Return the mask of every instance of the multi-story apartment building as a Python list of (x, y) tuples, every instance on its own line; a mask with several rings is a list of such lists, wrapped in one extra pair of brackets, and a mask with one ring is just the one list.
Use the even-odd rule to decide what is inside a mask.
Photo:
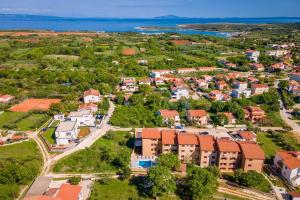
[(264, 158), (264, 154), (259, 145), (254, 142), (239, 141), (235, 141), (228, 139), (216, 139), (210, 135), (201, 135), (183, 132), (177, 132), (173, 129), (157, 129), (145, 128), (143, 129), (137, 129), (136, 134), (136, 147), (140, 149), (141, 146), (141, 155), (144, 157), (156, 157), (163, 153), (172, 153), (177, 154), (182, 163), (193, 163), (203, 167), (214, 165), (218, 166), (222, 172), (231, 172), (238, 168), (242, 168), (246, 171), (253, 170), (260, 172), (263, 166)]
[(238, 143), (235, 142), (231, 140), (225, 139), (217, 139), (217, 146), (219, 154), (218, 166), (221, 172), (231, 172), (238, 168), (240, 163), (241, 155), (241, 150), (238, 144)]

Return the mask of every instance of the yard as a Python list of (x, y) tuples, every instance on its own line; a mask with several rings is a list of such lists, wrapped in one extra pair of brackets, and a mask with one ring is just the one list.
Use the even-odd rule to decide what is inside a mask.
[(48, 115), (44, 114), (27, 113), (11, 112), (5, 112), (2, 114), (0, 114), (0, 129), (8, 129), (24, 131), (29, 130), (34, 130), (35, 128), (39, 128), (42, 124), (43, 123), (49, 118)]
[(55, 144), (55, 129), (57, 128), (51, 127), (50, 128), (46, 128), (48, 129), (42, 134), (43, 136), (49, 144)]
[(117, 132), (109, 132), (103, 137), (97, 140), (91, 147), (77, 152), (64, 159), (60, 160), (54, 167), (54, 172), (65, 172), (76, 173), (80, 172), (85, 173), (100, 172), (115, 173), (123, 167), (129, 164), (132, 145), (132, 136), (127, 132), (115, 131)]
[(270, 133), (266, 133), (262, 132), (257, 134), (257, 140), (259, 144), (260, 144), (262, 148), (265, 153), (267, 159), (269, 159), (273, 156), (275, 156), (276, 152), (277, 151), (281, 149), (281, 147), (277, 144), (275, 140)]

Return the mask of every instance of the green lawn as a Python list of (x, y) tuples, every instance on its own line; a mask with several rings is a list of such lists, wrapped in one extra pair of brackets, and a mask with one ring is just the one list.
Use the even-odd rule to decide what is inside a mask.
[(257, 136), (257, 140), (258, 142), (261, 146), (266, 155), (266, 158), (269, 159), (273, 156), (275, 156), (276, 152), (277, 151), (281, 149), (281, 148), (272, 137), (273, 136), (269, 133), (258, 133)]
[(0, 146), (0, 160), (10, 159), (14, 159), (20, 161), (20, 162), (28, 160), (30, 160), (30, 158), (41, 161), (41, 156), (38, 148), (35, 142), (33, 141), (26, 141), (24, 142), (8, 146)]
[[(10, 112), (5, 112), (2, 114), (0, 114), (0, 129), (10, 129), (23, 131), (30, 130), (34, 130), (35, 128), (39, 128), (39, 126), (49, 118), (46, 114), (37, 114), (33, 113), (28, 115), (28, 113)], [(13, 124), (17, 125), (16, 126), (12, 128), (3, 127), (7, 124), (11, 125)]]
[(115, 131), (117, 132), (109, 132), (103, 137), (97, 140), (91, 147), (77, 152), (73, 154), (68, 157), (61, 160), (56, 164), (53, 170), (56, 172), (63, 172), (76, 173), (83, 172), (81, 173), (102, 172), (108, 172), (115, 173), (120, 169), (122, 165), (126, 163), (126, 167), (129, 164), (132, 145), (132, 138), (128, 132)]
[(9, 122), (14, 120), (16, 118), (21, 117), (26, 115), (25, 113), (9, 112), (5, 112), (1, 114), (0, 115), (0, 128), (3, 129), (4, 129), (3, 126), (4, 124), (9, 123)]
[(44, 137), (49, 143), (50, 144), (55, 144), (55, 128), (53, 127), (48, 128), (42, 135), (44, 136)]
[[(133, 199), (148, 200), (148, 198), (146, 198), (139, 196), (138, 192), (135, 186), (130, 184), (129, 181), (113, 180), (112, 180), (108, 183), (100, 183), (99, 181), (95, 182), (90, 198), (90, 200), (103, 200), (107, 199), (112, 200), (116, 200), (120, 199), (125, 200)], [(166, 197), (158, 198), (161, 200), (178, 200), (179, 198), (175, 196), (171, 196), (173, 197)]]
[(44, 122), (48, 119), (47, 115), (43, 114), (31, 114), (31, 115), (25, 118), (19, 122), (17, 124), (18, 130), (22, 130), (23, 131), (28, 130), (32, 130), (36, 128), (39, 128), (39, 125), (41, 121)]

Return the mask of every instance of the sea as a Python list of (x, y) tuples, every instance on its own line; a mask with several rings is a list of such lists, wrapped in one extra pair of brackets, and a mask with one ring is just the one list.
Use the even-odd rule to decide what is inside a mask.
[[(144, 34), (161, 34), (165, 33), (194, 34), (200, 34), (224, 37), (228, 36), (228, 33), (194, 30), (181, 29), (178, 25), (191, 24), (227, 23), (259, 24), (270, 23), (289, 23), (300, 22), (300, 18), (289, 18), (285, 17), (267, 18), (182, 18), (168, 19), (164, 18), (142, 19), (129, 19), (107, 18), (75, 18), (55, 17), (49, 16), (27, 15), (0, 14), (0, 30), (41, 30), (64, 31), (86, 31), (109, 32), (136, 32)], [(164, 29), (156, 30), (144, 30), (139, 27), (164, 27)]]

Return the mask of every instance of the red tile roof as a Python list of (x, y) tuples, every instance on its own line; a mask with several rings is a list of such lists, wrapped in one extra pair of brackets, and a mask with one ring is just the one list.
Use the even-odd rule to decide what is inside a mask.
[(268, 88), (268, 85), (266, 84), (252, 84), (252, 87), (255, 88)]
[(64, 200), (78, 200), (79, 195), (81, 191), (81, 187), (76, 185), (64, 184), (62, 184), (58, 193), (58, 194), (55, 196)]
[(148, 128), (144, 128), (143, 130), (142, 128), (142, 139), (160, 139), (161, 137), (161, 132), (157, 129)]
[(132, 48), (126, 48), (122, 50), (122, 55), (127, 56), (131, 56), (136, 54), (136, 50)]
[(162, 138), (162, 144), (166, 144), (170, 145), (177, 144), (177, 138), (176, 131), (174, 130), (162, 130), (161, 136)]
[(204, 110), (187, 110), (187, 114), (191, 116), (192, 117), (202, 117), (207, 116), (207, 112)]
[(300, 152), (294, 151), (278, 151), (277, 154), (282, 159), (284, 164), (290, 169), (300, 168)]
[(238, 133), (243, 139), (248, 140), (252, 140), (256, 138), (256, 134), (251, 131), (239, 131)]
[(242, 151), (242, 152), (246, 159), (252, 159), (263, 160), (265, 159), (265, 155), (263, 151), (260, 146), (256, 143), (252, 142), (239, 142), (240, 147)]
[(195, 134), (185, 133), (179, 133), (178, 136), (178, 144), (181, 145), (197, 145), (199, 144), (197, 136)]
[(25, 197), (24, 200), (66, 200), (61, 198), (48, 196), (43, 195), (37, 195), (39, 196), (35, 196)]
[(217, 150), (216, 143), (215, 139), (211, 136), (207, 135), (202, 135), (198, 136), (198, 138), (200, 146), (200, 150), (203, 151), (215, 151)]
[(85, 97), (90, 95), (99, 96), (100, 96), (100, 92), (98, 90), (92, 89), (88, 89), (90, 90), (85, 91), (83, 96)]
[(160, 113), (163, 118), (172, 118), (180, 115), (179, 114), (176, 110), (159, 110)]
[(217, 145), (220, 152), (239, 152), (241, 151), (239, 145), (235, 142), (230, 140), (222, 139), (218, 139), (217, 141)]

